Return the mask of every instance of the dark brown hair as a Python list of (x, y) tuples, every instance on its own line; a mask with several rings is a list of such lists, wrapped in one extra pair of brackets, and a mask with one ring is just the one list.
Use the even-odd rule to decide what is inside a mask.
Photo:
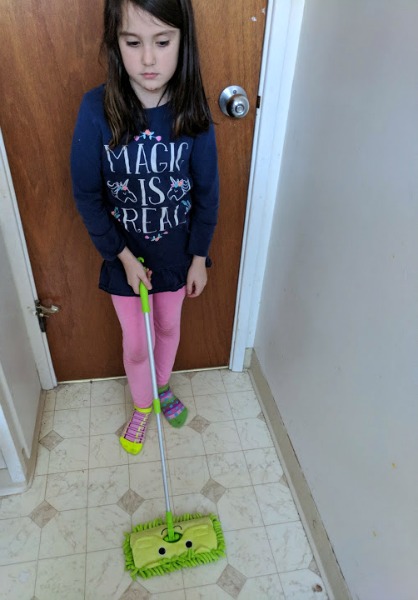
[(179, 29), (181, 37), (177, 69), (166, 87), (171, 108), (174, 116), (173, 125), (173, 136), (188, 135), (193, 136), (208, 129), (210, 122), (210, 113), (201, 76), (194, 18), (191, 0), (105, 0), (104, 15), (104, 31), (102, 47), (107, 52), (108, 74), (105, 90), (105, 112), (112, 134), (111, 147), (124, 143), (128, 143), (137, 132), (147, 127), (145, 110), (132, 88), (122, 61), (118, 40), (118, 35), (122, 25), (123, 12), (128, 2), (149, 13), (157, 19), (172, 27)]

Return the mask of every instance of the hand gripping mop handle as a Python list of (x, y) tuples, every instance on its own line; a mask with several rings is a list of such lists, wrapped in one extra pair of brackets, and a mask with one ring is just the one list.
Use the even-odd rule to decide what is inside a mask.
[(144, 284), (141, 282), (139, 288), (142, 310), (144, 314), (148, 351), (151, 378), (152, 382), (153, 400), (153, 406), (157, 419), (158, 436), (162, 467), (162, 474), (166, 507), (166, 516), (167, 532), (166, 541), (171, 542), (177, 541), (179, 535), (174, 531), (173, 522), (173, 518), (170, 505), (170, 498), (169, 496), (167, 470), (164, 447), (164, 442), (161, 421), (161, 406), (158, 393), (158, 389), (156, 377), (156, 372), (150, 322), (150, 311), (148, 291)]

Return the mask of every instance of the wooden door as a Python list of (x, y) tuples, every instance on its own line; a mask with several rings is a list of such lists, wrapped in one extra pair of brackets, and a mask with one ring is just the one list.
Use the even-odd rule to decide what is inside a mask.
[[(98, 60), (102, 22), (102, 0), (53, 0), (3, 0), (0, 6), (0, 88), (2, 92), (0, 119), (39, 298), (44, 304), (53, 303), (61, 307), (61, 312), (48, 320), (47, 335), (58, 381), (123, 375), (120, 329), (108, 295), (96, 288), (101, 259), (90, 241), (73, 203), (69, 170), (69, 153), (75, 120), (83, 93), (104, 80), (104, 70)], [(186, 301), (183, 313), (182, 334), (175, 370), (223, 366), (229, 362), (253, 136), (254, 122), (265, 20), (265, 0), (194, 0), (204, 82), (216, 127), (220, 169), (221, 199), (219, 222), (211, 249), (213, 263), (207, 288), (200, 298)], [(246, 89), (251, 105), (250, 112), (244, 120), (234, 120), (223, 115), (218, 106), (219, 93), (228, 85), (240, 85)]]

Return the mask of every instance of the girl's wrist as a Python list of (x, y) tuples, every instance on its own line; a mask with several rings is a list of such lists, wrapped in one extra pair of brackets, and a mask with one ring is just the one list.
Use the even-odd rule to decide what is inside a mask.
[(120, 259), (122, 263), (125, 263), (126, 261), (130, 261), (135, 258), (126, 245), (125, 248), (118, 254), (118, 258)]
[(197, 263), (204, 264), (206, 263), (206, 257), (198, 256), (199, 255), (194, 255), (192, 261), (193, 263)]

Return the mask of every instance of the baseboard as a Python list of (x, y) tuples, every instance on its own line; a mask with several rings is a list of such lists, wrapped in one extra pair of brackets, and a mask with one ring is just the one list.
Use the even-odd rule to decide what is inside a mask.
[(26, 461), (27, 469), (27, 473), (28, 489), (32, 484), (32, 482), (35, 475), (37, 460), (38, 456), (39, 442), (39, 438), (42, 425), (42, 420), (45, 407), (46, 396), (47, 390), (41, 390), (36, 421), (34, 431), (31, 453), (31, 455)]
[(329, 596), (331, 600), (353, 600), (348, 589), (321, 518), (283, 422), (278, 407), (263, 373), (255, 351), (253, 351), (249, 371), (265, 417), (290, 488), (315, 557), (316, 561)]

